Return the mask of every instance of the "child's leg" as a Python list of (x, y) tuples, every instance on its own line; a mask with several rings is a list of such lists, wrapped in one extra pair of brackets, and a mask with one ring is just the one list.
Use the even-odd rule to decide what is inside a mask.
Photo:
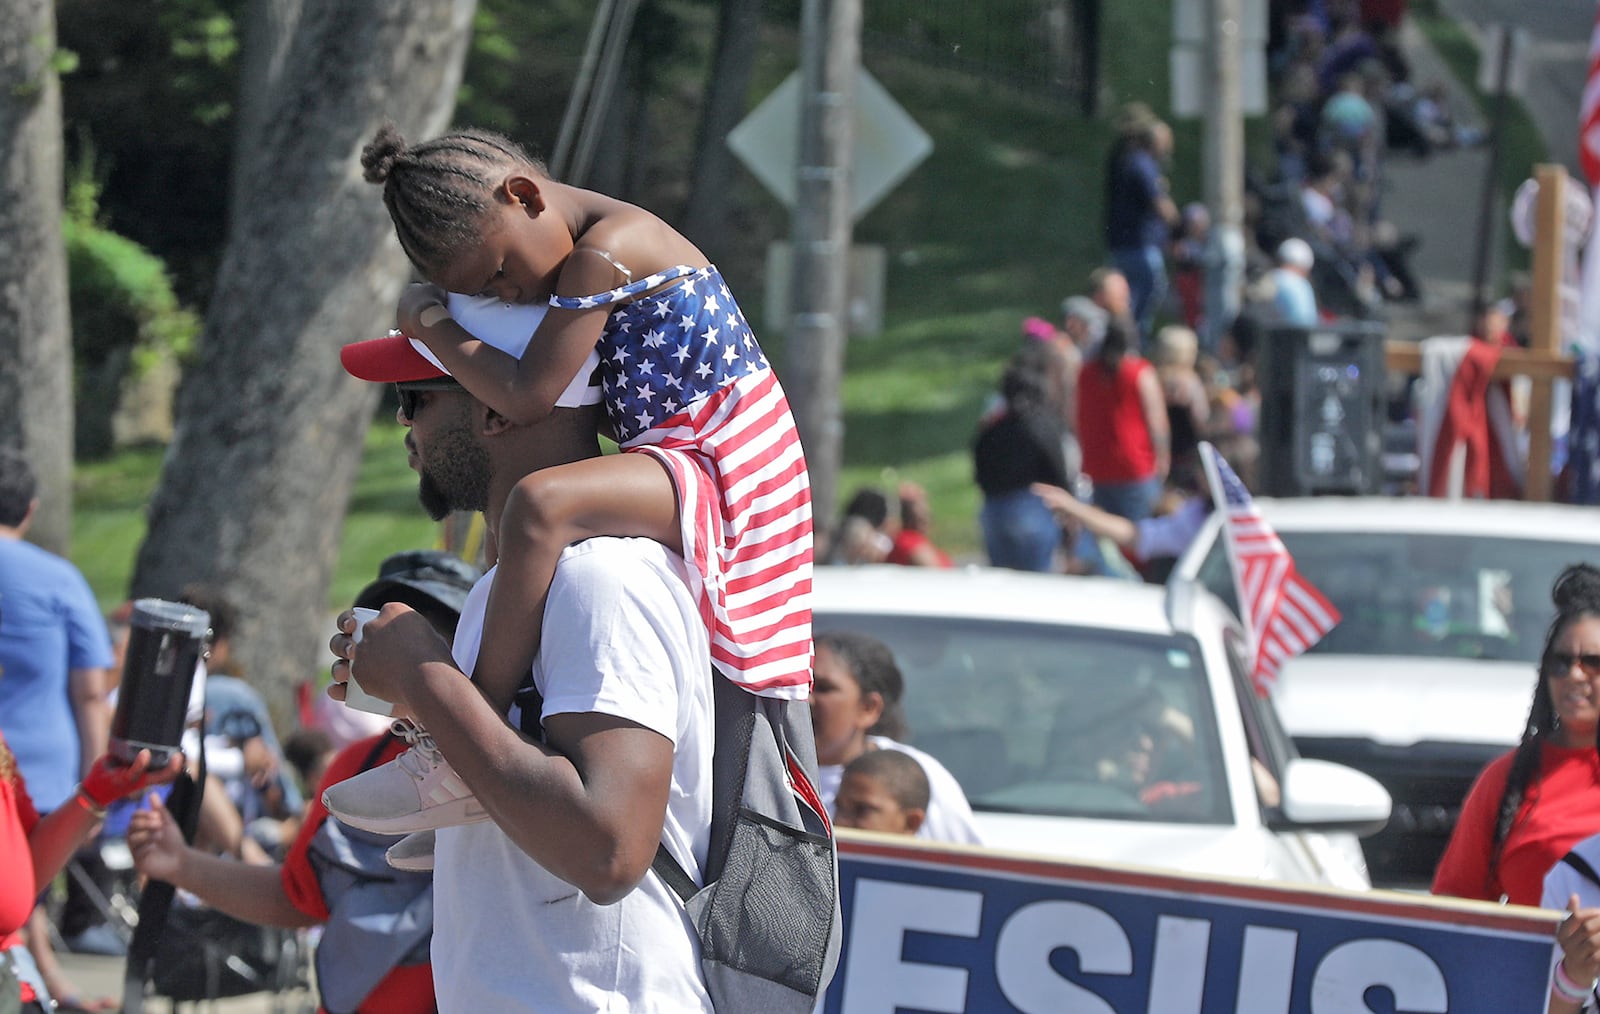
[(544, 608), (559, 556), (568, 545), (595, 535), (651, 538), (681, 553), (679, 501), (667, 470), (649, 453), (622, 453), (545, 469), (521, 479), (509, 496), (498, 528), (498, 566), (487, 604), (482, 643), (472, 678), (498, 709), (506, 710), (530, 668), (539, 645)]

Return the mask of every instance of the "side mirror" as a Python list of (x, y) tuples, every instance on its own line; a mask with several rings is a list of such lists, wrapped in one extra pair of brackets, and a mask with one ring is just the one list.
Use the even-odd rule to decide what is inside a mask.
[(1374, 779), (1360, 771), (1322, 760), (1296, 757), (1287, 764), (1283, 779), (1280, 819), (1273, 821), (1274, 830), (1350, 831), (1360, 835), (1374, 834), (1385, 826), (1391, 813), (1392, 801), (1388, 792)]

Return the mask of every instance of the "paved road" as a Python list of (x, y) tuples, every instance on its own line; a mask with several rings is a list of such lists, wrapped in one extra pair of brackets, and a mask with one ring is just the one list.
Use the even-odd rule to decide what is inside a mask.
[[(1425, 297), (1421, 305), (1393, 307), (1388, 315), (1393, 337), (1411, 338), (1464, 331), (1475, 268), (1479, 212), (1487, 163), (1484, 149), (1441, 152), (1423, 162), (1396, 155), (1387, 163), (1384, 214), (1403, 231), (1422, 238), (1413, 263), (1424, 282)], [(1596, 11), (1595, 0), (1441, 0), (1444, 10), (1475, 32), (1480, 25), (1512, 20), (1530, 33), (1528, 87), (1523, 99), (1553, 158), (1577, 172), (1577, 122), (1579, 101), (1587, 69), (1587, 46)], [(1436, 80), (1447, 84), (1451, 107), (1466, 123), (1483, 123), (1471, 96), (1409, 23), (1401, 37), (1419, 84)], [(1499, 238), (1491, 246), (1490, 281), (1499, 277)], [(1507, 229), (1504, 204), (1495, 209), (1493, 224), (1500, 236)], [(1491, 288), (1490, 297), (1504, 294)]]
[[(80, 990), (80, 997), (85, 1000), (107, 997), (122, 999), (125, 964), (124, 959), (62, 953), (61, 962), (70, 979)], [(202, 1010), (210, 1014), (301, 1014), (315, 1009), (316, 998), (305, 991), (281, 996), (259, 993), (199, 1005), (183, 1004), (184, 1010)], [(165, 1014), (177, 1006), (165, 999), (150, 998), (143, 1009), (149, 1014)]]
[(1595, 0), (1442, 0), (1442, 10), (1468, 25), (1484, 25), (1500, 22), (1511, 22), (1525, 29), (1531, 38), (1528, 89), (1524, 99), (1553, 157), (1578, 173), (1576, 129), (1581, 95), (1587, 71), (1587, 49), (1596, 14)]
[[(1477, 245), (1477, 225), (1488, 161), (1486, 148), (1439, 150), (1424, 160), (1391, 151), (1384, 164), (1383, 216), (1394, 223), (1402, 233), (1418, 236), (1422, 240), (1411, 262), (1420, 279), (1424, 297), (1420, 304), (1392, 304), (1385, 308), (1392, 338), (1418, 339), (1432, 335), (1463, 332), (1466, 328)], [(1420, 30), (1407, 21), (1400, 38), (1418, 85), (1437, 82), (1445, 86), (1448, 106), (1462, 124), (1483, 125), (1471, 92), (1452, 76), (1449, 68), (1427, 43)], [(1491, 244), (1491, 252), (1498, 252), (1499, 244)], [(1490, 263), (1491, 278), (1498, 264)]]

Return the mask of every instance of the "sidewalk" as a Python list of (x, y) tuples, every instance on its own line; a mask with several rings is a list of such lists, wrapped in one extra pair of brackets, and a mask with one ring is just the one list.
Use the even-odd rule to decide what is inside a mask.
[[(229, 1014), (297, 1014), (316, 1010), (315, 994), (287, 993), (277, 997), (263, 992), (245, 996), (195, 1004), (185, 1003), (180, 1006), (167, 999), (153, 997), (146, 1000), (145, 1010), (151, 1014), (163, 1014), (181, 1009)], [(58, 957), (69, 978), (80, 990), (80, 998), (88, 1002), (101, 997), (123, 998), (125, 959), (60, 952)]]
[[(1490, 155), (1486, 147), (1440, 150), (1424, 160), (1391, 152), (1384, 161), (1383, 215), (1404, 234), (1415, 234), (1422, 239), (1412, 261), (1423, 292), (1418, 303), (1390, 303), (1383, 309), (1391, 338), (1413, 341), (1439, 334), (1464, 334), (1468, 329), (1480, 205)], [(1450, 110), (1463, 125), (1486, 127), (1470, 91), (1456, 78), (1415, 24), (1408, 19), (1401, 28), (1400, 42), (1412, 69), (1412, 78), (1420, 87), (1436, 81), (1444, 85)], [(1506, 223), (1504, 202), (1497, 199), (1494, 212), (1495, 241), (1490, 244), (1491, 259), (1487, 277), (1492, 282), (1498, 275)], [(1500, 294), (1492, 288), (1486, 293), (1491, 299)]]

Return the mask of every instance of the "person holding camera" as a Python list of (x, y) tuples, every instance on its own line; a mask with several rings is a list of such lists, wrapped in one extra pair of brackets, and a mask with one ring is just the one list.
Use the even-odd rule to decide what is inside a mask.
[[(139, 872), (183, 888), (228, 915), (257, 924), (295, 928), (320, 924), (325, 927), (316, 954), (318, 985), (325, 1009), (390, 1014), (428, 1014), (436, 1009), (429, 952), (432, 923), (432, 875), (391, 869), (383, 856), (393, 839), (365, 834), (331, 819), (320, 797), (327, 787), (397, 757), (408, 744), (387, 730), (344, 746), (329, 764), (282, 862), (264, 866), (245, 865), (186, 845), (174, 817), (158, 804), (133, 816), (128, 841)], [(443, 637), (452, 638), (468, 593), (480, 574), (476, 567), (444, 551), (416, 550), (393, 554), (384, 561), (375, 580), (360, 592), (352, 605), (378, 609), (387, 602), (401, 602), (423, 615)]]
[[(83, 576), (69, 561), (24, 539), (40, 506), (35, 474), (26, 456), (14, 447), (0, 447), (0, 675), (0, 733), (7, 738), (18, 769), (28, 780), (38, 812), (48, 814), (70, 802), (75, 785), (106, 750), (111, 713), (106, 696), (107, 669), (114, 663), (110, 636), (96, 600)], [(54, 959), (47, 916), (41, 907), (31, 918), (26, 934), (47, 982), (59, 997), (71, 997), (75, 992)]]
[(142, 750), (129, 765), (104, 754), (96, 759), (66, 802), (41, 817), (4, 735), (0, 733), (0, 1011), (19, 1010), (37, 1012), (82, 1008), (71, 996), (52, 997), (19, 933), (36, 909), (35, 900), (99, 826), (110, 803), (176, 777), (183, 763), (183, 755), (174, 753), (163, 768), (150, 770), (150, 751)]

